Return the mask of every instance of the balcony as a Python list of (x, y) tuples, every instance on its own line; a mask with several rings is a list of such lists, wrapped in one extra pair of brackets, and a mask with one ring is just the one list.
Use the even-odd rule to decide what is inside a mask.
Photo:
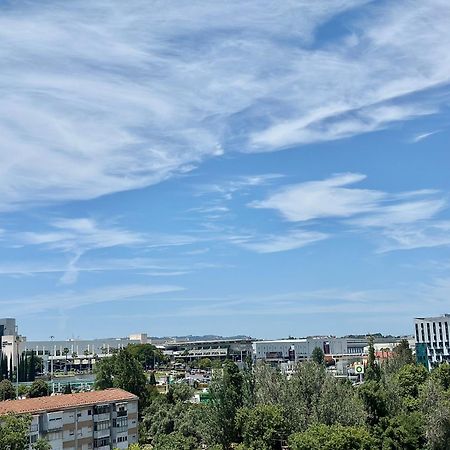
[(93, 434), (94, 439), (110, 438), (110, 430), (109, 428), (107, 429), (94, 431)]
[(103, 421), (110, 420), (110, 412), (106, 412), (108, 413), (94, 414), (93, 417), (94, 422), (99, 422)]

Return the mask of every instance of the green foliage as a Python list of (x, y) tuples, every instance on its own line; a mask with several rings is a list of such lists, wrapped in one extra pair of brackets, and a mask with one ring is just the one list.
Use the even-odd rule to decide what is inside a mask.
[(316, 364), (320, 365), (324, 364), (325, 360), (325, 356), (323, 350), (319, 347), (315, 347), (312, 352), (311, 356), (312, 362), (313, 360)]
[(132, 344), (127, 347), (127, 351), (136, 359), (141, 363), (142, 367), (146, 370), (152, 369), (153, 370), (156, 363), (160, 363), (166, 361), (166, 359), (160, 350), (151, 344)]
[(386, 416), (388, 413), (388, 409), (386, 395), (383, 385), (377, 381), (366, 381), (359, 387), (358, 391), (359, 395), (363, 402), (367, 415), (367, 420), (368, 424), (373, 425), (377, 424), (381, 418)]
[(424, 448), (426, 442), (424, 430), (424, 418), (422, 414), (418, 412), (411, 412), (413, 413), (403, 414), (387, 419), (383, 425), (385, 428), (382, 439), (382, 450), (394, 450), (398, 449), (407, 450), (415, 450)]
[(312, 426), (303, 432), (294, 434), (289, 437), (289, 448), (292, 450), (371, 450), (376, 448), (377, 442), (364, 427), (347, 427), (340, 425), (334, 425), (328, 426), (321, 424)]
[[(157, 442), (161, 445), (161, 436), (177, 433), (194, 440), (197, 444), (197, 448), (206, 441), (209, 435), (207, 408), (203, 405), (198, 405), (192, 404), (187, 401), (191, 396), (192, 392), (188, 386), (179, 384), (171, 386), (168, 395), (159, 394), (153, 398), (144, 412), (140, 431), (140, 435), (143, 441), (155, 444)], [(189, 388), (188, 392), (185, 388)], [(164, 442), (164, 445), (169, 445)]]
[(240, 408), (237, 412), (236, 417), (236, 423), (244, 444), (248, 450), (270, 450), (275, 447), (276, 442), (279, 442), (283, 433), (283, 415), (280, 407), (273, 405), (258, 405), (253, 408), (247, 407)]
[(155, 386), (157, 385), (156, 376), (155, 378), (155, 373), (156, 372), (152, 371), (149, 378), (149, 383), (151, 386)]
[(30, 387), (29, 392), (28, 394), (30, 398), (43, 397), (50, 395), (50, 390), (47, 382), (41, 379), (39, 380), (34, 381)]
[(19, 397), (28, 396), (29, 392), (29, 388), (26, 385), (20, 384), (18, 388), (18, 395), (21, 396)]
[(154, 450), (197, 450), (196, 444), (197, 444), (196, 440), (192, 437), (187, 437), (182, 434), (178, 432), (174, 432), (166, 435), (160, 435), (156, 440), (154, 446)]
[(14, 387), (10, 380), (5, 379), (1, 381), (0, 382), (0, 401), (15, 399), (16, 397), (16, 392)]
[(381, 377), (381, 370), (379, 366), (376, 361), (375, 354), (374, 344), (374, 340), (373, 336), (369, 336), (368, 340), (369, 344), (368, 355), (367, 365), (364, 376), (364, 381), (379, 381)]
[(404, 366), (400, 369), (392, 380), (398, 388), (400, 396), (401, 396), (404, 409), (408, 411), (418, 410), (419, 402), (418, 400), (420, 387), (424, 384), (429, 374), (427, 370), (421, 365), (416, 365), (410, 364)]
[(39, 439), (33, 444), (32, 449), (35, 450), (52, 450), (52, 446), (47, 439)]
[(435, 380), (441, 385), (444, 390), (449, 390), (450, 388), (450, 364), (446, 362), (433, 369), (431, 373), (431, 377)]
[(126, 348), (111, 356), (103, 359), (96, 364), (95, 371), (96, 378), (95, 381), (95, 389), (104, 389), (114, 387), (123, 389), (136, 395), (140, 398), (142, 404), (146, 402), (148, 393), (147, 386), (147, 378), (140, 362), (132, 355), (130, 351)]
[(222, 375), (216, 376), (213, 380), (210, 387), (210, 400), (211, 426), (215, 433), (216, 442), (220, 443), (225, 449), (230, 448), (231, 444), (237, 440), (237, 430), (235, 422), (236, 412), (242, 405), (242, 392), (243, 378), (236, 364), (228, 360), (223, 364)]
[(321, 389), (321, 393), (316, 406), (316, 421), (327, 425), (338, 424), (350, 426), (351, 425), (362, 425), (365, 423), (367, 414), (366, 414), (363, 401), (358, 395), (357, 391), (348, 380), (342, 380), (327, 376)]
[(9, 414), (0, 418), (0, 450), (23, 450), (28, 448), (29, 437), (28, 436), (31, 420), (31, 416), (27, 415), (19, 415)]
[(444, 389), (441, 382), (432, 376), (425, 383), (421, 388), (420, 397), (421, 409), (424, 415), (425, 421), (425, 433), (429, 448), (436, 450), (445, 450), (450, 448), (450, 401), (449, 394)]

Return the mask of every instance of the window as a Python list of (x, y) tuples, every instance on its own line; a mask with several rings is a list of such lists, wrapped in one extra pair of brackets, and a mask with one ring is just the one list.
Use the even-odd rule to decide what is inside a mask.
[(90, 416), (92, 415), (92, 410), (90, 409), (89, 408), (87, 413), (89, 417)]
[(94, 423), (94, 431), (98, 431), (105, 430), (110, 428), (110, 421), (108, 420), (100, 422), (98, 422)]
[(108, 405), (100, 405), (94, 407), (94, 414), (99, 415), (97, 414), (102, 414), (109, 413), (110, 411), (110, 406)]

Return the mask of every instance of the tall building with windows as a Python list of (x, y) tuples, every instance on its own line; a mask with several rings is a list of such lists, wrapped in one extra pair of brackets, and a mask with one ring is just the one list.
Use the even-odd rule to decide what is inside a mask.
[(29, 449), (40, 437), (48, 440), (54, 450), (99, 450), (126, 449), (133, 443), (138, 442), (138, 397), (121, 389), (109, 389), (98, 391), (0, 402), (0, 417), (9, 413), (28, 414), (32, 417), (29, 436)]
[(450, 336), (449, 332), (450, 322), (450, 314), (445, 314), (441, 316), (435, 317), (416, 318), (414, 321), (415, 327), (415, 335), (416, 357), (418, 362), (430, 369), (435, 366), (443, 362), (450, 362)]

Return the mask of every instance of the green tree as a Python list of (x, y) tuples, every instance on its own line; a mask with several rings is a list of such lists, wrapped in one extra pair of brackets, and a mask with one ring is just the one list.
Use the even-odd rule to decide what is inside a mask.
[(325, 356), (323, 350), (319, 347), (315, 347), (312, 352), (311, 357), (312, 361), (319, 365), (323, 365), (325, 361)]
[(392, 380), (398, 388), (402, 401), (404, 409), (407, 411), (417, 410), (419, 406), (419, 402), (418, 400), (420, 389), (427, 379), (429, 374), (427, 370), (421, 365), (406, 365), (400, 369)]
[(316, 421), (328, 425), (339, 424), (348, 426), (355, 425), (364, 425), (367, 415), (364, 407), (364, 403), (358, 395), (357, 391), (348, 380), (337, 379), (331, 376), (327, 376), (321, 388), (321, 392), (316, 407)]
[(95, 380), (95, 389), (104, 389), (114, 387), (123, 389), (138, 396), (143, 406), (147, 400), (147, 379), (144, 370), (138, 360), (126, 348), (111, 356), (106, 358), (102, 358), (96, 365), (95, 370), (96, 379)]
[(447, 362), (441, 364), (437, 367), (433, 369), (431, 373), (431, 377), (441, 385), (444, 390), (449, 390), (450, 388), (450, 364)]
[(149, 383), (151, 386), (155, 386), (157, 385), (156, 376), (155, 378), (155, 373), (153, 370), (150, 375), (149, 382)]
[(20, 397), (24, 397), (28, 396), (29, 390), (29, 389), (26, 385), (20, 384), (18, 388), (18, 394)]
[(197, 444), (196, 440), (192, 437), (187, 437), (182, 434), (178, 432), (174, 432), (166, 435), (160, 435), (156, 440), (153, 449), (156, 450), (197, 450), (196, 444)]
[(311, 426), (304, 432), (294, 434), (289, 437), (289, 448), (292, 450), (372, 450), (377, 447), (377, 441), (369, 434), (368, 430), (363, 427), (345, 427), (341, 425), (334, 425), (328, 426), (321, 424)]
[(10, 380), (5, 379), (1, 381), (0, 382), (0, 399), (1, 401), (14, 399), (16, 398), (16, 394), (15, 389), (13, 385)]
[(222, 375), (215, 376), (210, 386), (210, 401), (211, 423), (212, 429), (216, 434), (215, 441), (220, 444), (226, 449), (230, 448), (231, 444), (237, 441), (237, 430), (235, 420), (237, 410), (242, 406), (242, 386), (243, 382), (242, 375), (234, 362), (228, 360), (223, 363)]
[(380, 382), (371, 380), (363, 383), (358, 389), (358, 393), (364, 404), (367, 415), (367, 421), (369, 425), (376, 425), (382, 417), (385, 417), (388, 413), (388, 407), (386, 395), (386, 392), (383, 386)]
[(283, 408), (289, 433), (306, 430), (308, 426), (316, 421), (317, 410), (321, 395), (323, 386), (327, 377), (326, 368), (322, 365), (320, 366), (313, 362), (308, 361), (297, 365), (296, 369), (289, 381), (284, 380), (284, 389), (281, 385), (282, 398), (280, 403)]
[(50, 444), (48, 440), (44, 439), (40, 438), (42, 439), (39, 439), (32, 445), (32, 449), (35, 450), (52, 450), (52, 445)]
[(237, 411), (236, 418), (236, 424), (242, 437), (245, 447), (249, 450), (270, 450), (277, 447), (277, 443), (280, 444), (283, 433), (283, 415), (280, 407), (273, 405), (258, 405), (252, 408), (248, 407), (241, 408)]
[(127, 348), (131, 355), (137, 359), (145, 370), (154, 369), (155, 364), (165, 361), (165, 358), (161, 351), (151, 344), (130, 344)]
[(393, 356), (384, 363), (383, 368), (386, 373), (391, 374), (398, 372), (403, 366), (410, 364), (414, 364), (415, 360), (408, 342), (406, 339), (402, 339), (399, 343), (393, 350)]
[(9, 414), (2, 417), (0, 421), (0, 449), (5, 450), (23, 450), (28, 448), (29, 438), (29, 429), (31, 421), (31, 416), (27, 415), (19, 415)]
[(30, 398), (43, 397), (50, 395), (50, 390), (47, 382), (41, 379), (39, 380), (35, 380), (31, 385), (29, 390), (29, 394), (28, 394)]
[(423, 448), (426, 443), (424, 428), (424, 419), (421, 413), (417, 412), (410, 412), (412, 413), (403, 414), (390, 418), (386, 419), (386, 424), (383, 424), (386, 428), (383, 434), (382, 441), (382, 450), (395, 450), (399, 449), (406, 450), (415, 450)]
[(420, 396), (421, 410), (423, 412), (425, 420), (425, 434), (429, 449), (436, 450), (446, 450), (450, 448), (450, 399), (448, 393), (444, 389), (440, 380), (434, 377), (430, 377), (421, 388)]
[(368, 353), (367, 365), (364, 376), (364, 381), (379, 381), (381, 377), (381, 371), (379, 366), (377, 363), (375, 356), (374, 340), (373, 336), (369, 336), (368, 339), (369, 346)]

